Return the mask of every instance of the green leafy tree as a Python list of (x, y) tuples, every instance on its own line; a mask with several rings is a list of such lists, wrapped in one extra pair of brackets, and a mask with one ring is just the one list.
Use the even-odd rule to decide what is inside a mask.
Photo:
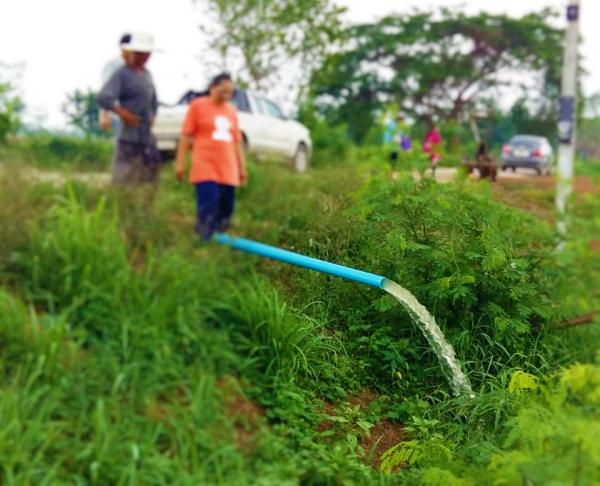
[(0, 144), (5, 143), (8, 137), (12, 134), (16, 132), (20, 125), (20, 114), (25, 106), (15, 92), (14, 86), (11, 82), (0, 77)]
[(511, 108), (506, 112), (498, 108), (493, 111), (491, 118), (491, 134), (489, 142), (492, 146), (498, 148), (509, 141), (512, 136), (519, 134), (533, 134), (547, 137), (551, 140), (555, 139), (557, 115), (555, 109), (539, 109), (535, 110), (530, 107), (526, 98), (521, 98), (515, 102)]
[(217, 51), (220, 69), (230, 68), (235, 59), (240, 67), (237, 74), (240, 82), (254, 88), (265, 89), (271, 87), (290, 66), (289, 62), (296, 60), (301, 64), (300, 76), (306, 78), (311, 69), (316, 66), (326, 51), (341, 35), (340, 16), (344, 9), (334, 5), (328, 0), (197, 0), (204, 4), (209, 10), (208, 21), (200, 28), (209, 36), (211, 49)]
[(588, 116), (595, 118), (600, 118), (600, 92), (597, 92), (585, 99), (585, 108)]
[(72, 93), (67, 95), (67, 99), (64, 103), (62, 108), (63, 112), (67, 117), (69, 124), (86, 135), (93, 136), (101, 136), (105, 134), (100, 126), (100, 108), (96, 100), (96, 93), (89, 89), (85, 91), (76, 90)]
[(528, 88), (529, 97), (534, 98), (540, 106), (551, 107), (558, 94), (558, 88), (561, 57), (562, 32), (548, 24), (552, 13), (548, 10), (519, 18), (481, 13), (472, 16), (456, 11), (444, 9), (439, 12), (418, 12), (409, 16), (388, 16), (375, 23), (356, 26), (348, 30), (346, 48), (328, 56), (323, 65), (312, 77), (310, 94), (317, 101), (320, 108), (334, 122), (351, 120), (350, 133), (355, 140), (361, 141), (375, 121), (376, 113), (386, 105), (396, 103), (403, 112), (418, 119), (459, 120), (468, 112), (498, 96), (499, 88), (506, 86), (519, 86), (517, 73), (526, 73), (533, 79), (541, 79), (535, 89)]

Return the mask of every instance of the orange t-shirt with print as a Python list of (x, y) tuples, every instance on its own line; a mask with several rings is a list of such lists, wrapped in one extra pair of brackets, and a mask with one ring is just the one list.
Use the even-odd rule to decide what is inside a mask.
[(197, 183), (210, 181), (225, 185), (240, 186), (240, 167), (238, 158), (237, 145), (242, 139), (239, 127), (237, 112), (234, 106), (228, 103), (221, 105), (217, 104), (208, 97), (200, 97), (191, 103), (184, 121), (182, 132), (185, 136), (193, 137), (193, 146), (192, 165), (190, 173), (190, 182)]

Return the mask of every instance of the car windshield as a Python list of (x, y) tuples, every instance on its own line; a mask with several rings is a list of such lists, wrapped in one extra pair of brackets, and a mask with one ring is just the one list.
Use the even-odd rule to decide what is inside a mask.
[(511, 146), (523, 146), (529, 148), (534, 148), (540, 146), (542, 142), (541, 138), (530, 136), (517, 136), (512, 139), (510, 143)]
[(281, 119), (285, 118), (282, 111), (281, 110), (276, 104), (268, 100), (264, 100), (266, 101), (267, 109), (270, 115), (277, 118)]
[(259, 109), (262, 114), (281, 119), (285, 119), (283, 113), (279, 107), (274, 103), (264, 98), (258, 98), (257, 102)]

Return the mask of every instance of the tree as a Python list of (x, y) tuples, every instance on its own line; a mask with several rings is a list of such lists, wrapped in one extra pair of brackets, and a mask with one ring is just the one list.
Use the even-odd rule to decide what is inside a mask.
[[(16, 132), (20, 126), (20, 114), (24, 107), (21, 98), (16, 94), (13, 82), (5, 76), (0, 76), (0, 144), (5, 143), (8, 137)], [(0, 64), (0, 68), (7, 68), (8, 66)]]
[(334, 5), (328, 0), (197, 0), (207, 6), (209, 13), (206, 24), (201, 27), (210, 39), (210, 48), (217, 52), (219, 69), (232, 69), (231, 66), (237, 65), (236, 75), (241, 83), (256, 89), (265, 89), (273, 87), (280, 79), (282, 73), (292, 70), (291, 63), (296, 62), (299, 67), (299, 77), (306, 79), (312, 68), (317, 65), (325, 52), (339, 37), (341, 33), (340, 15), (345, 10)]
[[(528, 98), (539, 105), (551, 106), (559, 92), (558, 88), (562, 48), (562, 32), (547, 23), (552, 14), (549, 10), (519, 18), (483, 13), (471, 16), (457, 11), (445, 9), (438, 12), (417, 12), (409, 16), (389, 16), (376, 23), (355, 26), (348, 31), (345, 48), (328, 56), (323, 65), (312, 77), (310, 93), (324, 113), (334, 121), (351, 120), (350, 133), (355, 140), (363, 139), (378, 110), (393, 102), (406, 114), (417, 119), (459, 120), (476, 107), (498, 97), (502, 87), (520, 87), (528, 91)], [(527, 87), (517, 80), (525, 72), (533, 82)]]
[(100, 126), (100, 108), (96, 100), (96, 93), (89, 89), (85, 91), (76, 90), (72, 93), (67, 95), (67, 100), (63, 103), (62, 110), (67, 117), (69, 125), (81, 131), (83, 134), (91, 136), (101, 136), (105, 134)]
[(585, 111), (587, 116), (593, 118), (600, 118), (600, 92), (597, 92), (588, 97), (584, 99)]

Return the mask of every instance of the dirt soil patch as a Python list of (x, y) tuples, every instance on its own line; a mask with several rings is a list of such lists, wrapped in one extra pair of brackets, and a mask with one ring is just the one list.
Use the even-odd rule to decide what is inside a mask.
[(369, 437), (362, 440), (361, 445), (367, 453), (367, 460), (370, 459), (369, 464), (375, 469), (379, 469), (381, 462), (381, 458), (384, 453), (401, 442), (407, 440), (408, 436), (400, 424), (394, 423), (387, 420), (383, 420), (371, 428)]
[[(373, 425), (367, 435), (362, 436), (359, 443), (361, 447), (365, 452), (364, 459), (367, 464), (378, 470), (380, 466), (382, 457), (385, 452), (399, 443), (408, 439), (408, 434), (400, 424), (384, 419)], [(362, 411), (366, 412), (371, 404), (378, 398), (377, 392), (367, 389), (347, 398), (347, 403), (353, 406), (358, 406)], [(332, 420), (325, 420), (317, 426), (317, 432), (333, 431), (337, 425)], [(326, 401), (323, 406), (322, 413), (329, 416), (335, 416), (338, 414), (336, 406)]]
[(357, 405), (364, 411), (368, 410), (371, 403), (375, 401), (379, 397), (375, 391), (368, 389), (366, 389), (361, 391), (355, 395), (349, 397), (348, 402), (352, 405)]
[[(32, 180), (39, 183), (47, 183), (56, 186), (60, 186), (69, 181), (74, 181), (88, 185), (92, 187), (104, 187), (109, 185), (111, 180), (111, 174), (107, 172), (81, 172), (53, 170), (27, 166), (19, 166), (18, 171), (28, 180)], [(14, 169), (11, 167), (0, 165), (0, 176)]]
[[(519, 175), (514, 177), (506, 176), (498, 180), (498, 183), (491, 186), (495, 199), (509, 206), (520, 208), (533, 214), (543, 220), (551, 224), (555, 224), (555, 202), (554, 197), (556, 186), (556, 178), (551, 176), (543, 177), (525, 177)], [(592, 194), (600, 194), (600, 188), (592, 178), (584, 176), (576, 176), (573, 182), (573, 189), (575, 197), (580, 197)]]
[(232, 376), (225, 376), (217, 382), (216, 387), (220, 390), (226, 416), (232, 421), (235, 432), (235, 440), (238, 447), (241, 451), (249, 453), (255, 449), (256, 445), (256, 438), (263, 425), (265, 414), (264, 409), (245, 396), (243, 392), (244, 384), (238, 379)]
[[(385, 452), (399, 443), (407, 439), (407, 433), (400, 424), (384, 419), (376, 424), (370, 429), (368, 437), (364, 437), (360, 442), (361, 447), (366, 451), (366, 459), (373, 468), (378, 469), (381, 463), (381, 458)], [(366, 389), (349, 398), (348, 402), (352, 405), (357, 405), (364, 411), (368, 410), (370, 404), (379, 397), (375, 391)]]
[[(329, 420), (324, 420), (317, 426), (316, 430), (318, 433), (322, 433), (331, 430), (335, 429), (335, 425), (333, 421)], [(335, 405), (329, 402), (324, 402), (322, 412), (324, 415), (331, 416), (335, 416), (336, 414)]]
[[(509, 206), (522, 209), (551, 224), (555, 223), (555, 206), (553, 201), (549, 201), (544, 197), (546, 190), (536, 188), (532, 194), (531, 190), (526, 192), (514, 186), (508, 185), (493, 185), (491, 187), (495, 200)], [(520, 186), (524, 186), (522, 183)]]
[[(502, 186), (520, 184), (527, 185), (544, 189), (552, 190), (556, 187), (557, 181), (556, 177), (552, 176), (522, 177), (508, 175), (498, 179), (497, 184)], [(600, 188), (596, 185), (591, 177), (583, 176), (576, 176), (573, 180), (573, 188), (576, 193), (597, 193)]]

